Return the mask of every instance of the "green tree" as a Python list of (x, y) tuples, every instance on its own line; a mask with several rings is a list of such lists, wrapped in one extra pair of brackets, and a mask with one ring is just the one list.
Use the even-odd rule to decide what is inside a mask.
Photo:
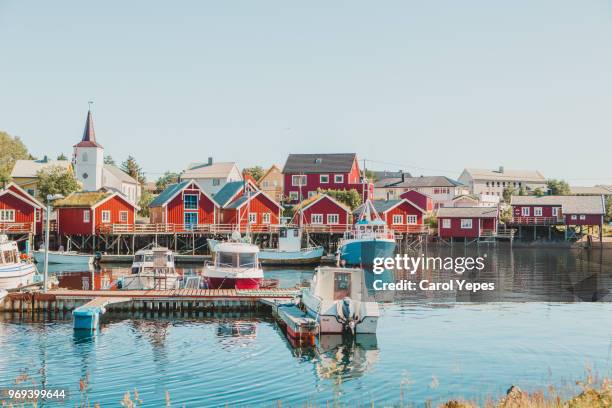
[(349, 190), (336, 190), (330, 189), (326, 190), (318, 189), (318, 192), (322, 194), (326, 194), (338, 201), (348, 206), (352, 211), (358, 207), (362, 204), (362, 198), (359, 192), (353, 189)]
[(505, 187), (502, 193), (502, 195), (504, 202), (509, 203), (510, 203), (511, 198), (516, 192), (515, 188), (511, 186), (506, 186), (508, 187)]
[(569, 185), (566, 181), (554, 179), (547, 180), (547, 187), (551, 195), (570, 195), (571, 191)]
[(264, 175), (265, 171), (261, 166), (256, 166), (252, 167), (246, 168), (243, 170), (243, 174), (247, 174), (254, 178), (257, 182)]
[(81, 186), (72, 172), (60, 166), (51, 166), (37, 172), (37, 186), (40, 199), (46, 203), (48, 195), (60, 194), (64, 196), (67, 196), (73, 192), (81, 190)]
[(146, 181), (143, 170), (141, 168), (134, 157), (130, 155), (121, 165), (121, 169), (127, 174), (138, 181), (139, 183), (144, 184)]
[(527, 195), (525, 188), (522, 185), (519, 189), (519, 193), (518, 194), (519, 196), (523, 196)]
[(179, 174), (174, 172), (166, 171), (156, 182), (156, 190), (161, 192), (162, 191), (168, 187), (169, 185), (177, 183), (179, 178)]
[(10, 179), (10, 175), (17, 159), (30, 159), (31, 157), (26, 147), (20, 138), (16, 136), (14, 138), (6, 132), (0, 131), (0, 183), (7, 183)]
[(116, 163), (112, 156), (110, 155), (105, 155), (104, 158), (104, 164), (112, 165), (116, 165)]
[(500, 221), (506, 224), (512, 219), (512, 207), (508, 205), (505, 205), (500, 207)]
[(539, 187), (534, 190), (534, 195), (540, 197), (544, 195), (545, 194), (543, 190), (541, 190), (543, 189)]
[(60, 155), (58, 155), (56, 160), (64, 160), (62, 161), (68, 160), (66, 155), (64, 153), (60, 153)]
[(143, 217), (149, 217), (150, 213), (150, 209), (149, 207), (154, 198), (155, 198), (154, 195), (147, 191), (143, 189), (140, 198), (138, 202), (138, 206), (141, 208), (138, 210), (138, 214)]
[(612, 196), (608, 196), (606, 199), (606, 208), (605, 221), (607, 222), (611, 222), (612, 220)]
[(371, 170), (366, 170), (365, 173), (367, 180), (373, 182), (377, 181), (377, 178), (375, 172)]

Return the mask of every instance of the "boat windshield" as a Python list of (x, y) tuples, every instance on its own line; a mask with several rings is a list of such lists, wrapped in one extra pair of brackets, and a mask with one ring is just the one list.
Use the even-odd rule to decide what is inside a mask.
[(134, 262), (143, 262), (144, 258), (144, 255), (140, 254), (136, 254), (134, 258)]
[(8, 250), (2, 251), (2, 256), (0, 260), (0, 263), (4, 263), (9, 264), (16, 263), (18, 262), (18, 258), (17, 251), (10, 249)]
[(224, 252), (219, 252), (217, 255), (218, 263), (220, 266), (231, 267), (253, 267), (256, 263), (256, 253), (246, 253)]
[(146, 254), (144, 257), (144, 261), (147, 262), (153, 262), (154, 259), (153, 254)]

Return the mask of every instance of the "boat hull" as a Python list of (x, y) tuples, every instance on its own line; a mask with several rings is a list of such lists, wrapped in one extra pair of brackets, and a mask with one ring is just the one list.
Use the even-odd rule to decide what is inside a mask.
[[(93, 255), (52, 251), (49, 251), (48, 258), (48, 262), (52, 264), (75, 264), (88, 265), (93, 263), (94, 257)], [(40, 264), (44, 263), (45, 251), (39, 251), (34, 251), (34, 258), (36, 262)]]
[(205, 277), (208, 288), (213, 289), (235, 289), (242, 290), (259, 289), (263, 279), (261, 278), (252, 278), (212, 277)]
[(384, 258), (393, 257), (395, 252), (396, 244), (395, 240), (379, 239), (363, 240), (356, 239), (345, 241), (341, 247), (341, 260), (345, 261), (347, 265), (354, 265), (369, 266), (373, 265), (375, 258)]
[(36, 271), (36, 267), (30, 263), (21, 263), (17, 264), (3, 265), (0, 269), (0, 289), (15, 289), (33, 284)]
[(324, 247), (318, 247), (314, 249), (290, 251), (268, 250), (262, 250), (259, 254), (259, 259), (262, 265), (311, 265), (319, 263), (324, 252)]

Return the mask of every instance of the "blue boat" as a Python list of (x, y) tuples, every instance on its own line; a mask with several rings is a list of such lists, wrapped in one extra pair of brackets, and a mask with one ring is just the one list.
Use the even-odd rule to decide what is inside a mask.
[(372, 266), (375, 258), (382, 258), (393, 257), (396, 249), (396, 244), (394, 232), (388, 229), (386, 224), (378, 215), (371, 202), (369, 200), (362, 206), (358, 221), (355, 225), (353, 230), (346, 233), (340, 243), (339, 247), (341, 260), (348, 265), (357, 266)]
[(319, 263), (324, 253), (324, 248), (320, 246), (315, 246), (302, 248), (301, 244), (302, 240), (302, 236), (301, 229), (288, 227), (280, 227), (279, 232), (279, 239), (278, 248), (274, 249), (261, 249), (259, 255), (259, 259), (262, 265), (311, 265)]

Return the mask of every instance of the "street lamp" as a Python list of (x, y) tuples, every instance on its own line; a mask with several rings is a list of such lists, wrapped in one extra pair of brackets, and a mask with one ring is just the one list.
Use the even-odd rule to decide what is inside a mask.
[(50, 195), (47, 195), (46, 216), (45, 241), (44, 267), (43, 284), (43, 293), (46, 293), (48, 286), (48, 256), (49, 246), (50, 224), (51, 202), (58, 199), (64, 198), (64, 196), (60, 194)]

